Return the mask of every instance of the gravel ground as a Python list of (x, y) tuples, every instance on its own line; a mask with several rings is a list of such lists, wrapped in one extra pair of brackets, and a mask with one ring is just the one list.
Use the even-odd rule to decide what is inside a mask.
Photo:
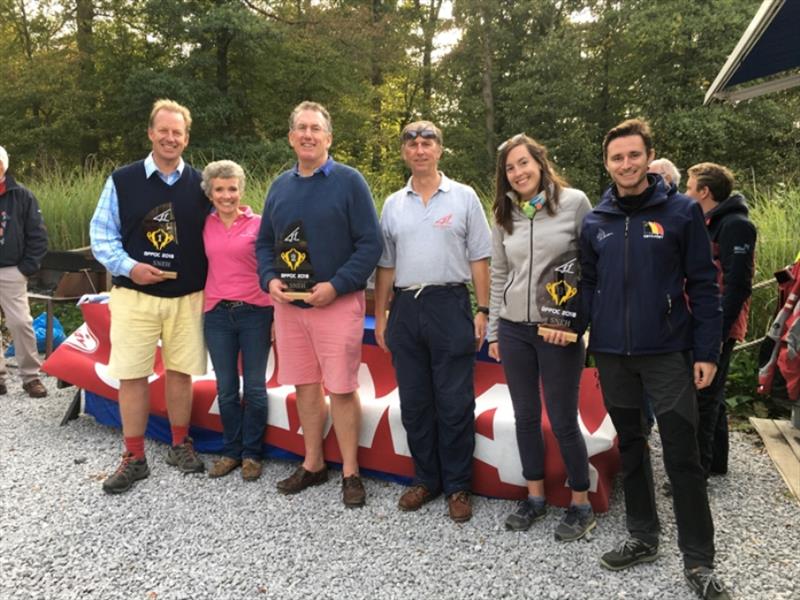
[[(395, 505), (403, 486), (368, 478), (368, 506), (359, 510), (346, 510), (340, 502), (338, 479), (294, 497), (279, 496), (273, 485), (295, 467), (284, 461), (268, 461), (261, 481), (245, 484), (237, 473), (217, 481), (199, 475), (184, 476), (165, 464), (166, 446), (148, 441), (147, 448), (152, 474), (129, 493), (114, 497), (103, 494), (99, 483), (115, 468), (121, 449), (120, 434), (84, 415), (63, 428), (58, 423), (75, 388), (56, 391), (53, 378), (46, 379), (50, 397), (34, 401), (23, 394), (17, 379), (9, 381), (9, 394), (0, 398), (0, 599), (77, 598), (163, 600), (169, 599), (366, 598), (628, 598), (693, 598), (683, 579), (670, 501), (658, 494), (663, 531), (660, 560), (615, 574), (601, 568), (596, 559), (625, 535), (621, 488), (615, 488), (611, 512), (599, 516), (593, 539), (562, 545), (552, 538), (560, 513), (556, 510), (526, 533), (505, 532), (502, 520), (514, 503), (476, 497), (472, 521), (456, 526), (446, 516), (444, 500), (435, 500), (417, 513), (400, 513)], [(800, 512), (755, 435), (734, 433), (732, 439), (730, 476), (711, 479), (710, 496), (717, 529), (717, 571), (738, 599), (797, 599), (800, 595)], [(658, 441), (653, 440), (658, 488), (665, 479)]]

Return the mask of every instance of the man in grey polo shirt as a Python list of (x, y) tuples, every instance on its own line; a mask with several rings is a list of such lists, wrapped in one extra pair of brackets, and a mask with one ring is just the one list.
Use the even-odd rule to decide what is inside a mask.
[[(487, 323), (489, 292), (488, 258), (491, 253), (490, 229), (478, 197), (471, 187), (452, 181), (437, 169), (442, 152), (442, 132), (428, 120), (408, 124), (401, 133), (403, 157), (412, 174), (406, 186), (386, 199), (381, 220), (384, 248), (376, 273), (375, 310), (375, 334), (378, 345), (391, 352), (399, 389), (401, 412), (415, 468), (414, 484), (399, 498), (399, 509), (412, 512), (444, 491), (448, 499), (449, 516), (458, 523), (472, 518), (470, 490), (474, 444), (474, 397), (473, 376), (476, 345), (482, 343)], [(473, 281), (479, 311), (473, 316), (467, 284)], [(395, 294), (388, 320), (386, 310), (393, 285)]]

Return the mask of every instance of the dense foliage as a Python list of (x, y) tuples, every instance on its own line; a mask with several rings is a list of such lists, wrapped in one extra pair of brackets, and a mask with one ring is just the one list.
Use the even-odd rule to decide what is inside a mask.
[(288, 111), (302, 99), (315, 99), (329, 106), (335, 122), (335, 155), (365, 171), (383, 194), (405, 177), (397, 150), (397, 132), (412, 119), (425, 116), (443, 124), (448, 151), (443, 165), (450, 175), (489, 190), (496, 144), (521, 130), (542, 140), (572, 183), (595, 197), (607, 182), (598, 149), (604, 132), (621, 119), (635, 114), (652, 120), (657, 137), (657, 151), (684, 167), (704, 159), (729, 164), (744, 178), (770, 185), (800, 171), (800, 94), (791, 91), (742, 104), (701, 107), (703, 94), (758, 7), (758, 0), (458, 0), (443, 5), (453, 11), (445, 19), (442, 0), (148, 0), (136, 3), (115, 0), (0, 0), (0, 78), (3, 82), (0, 141), (10, 152), (15, 172), (31, 180), (47, 167), (76, 168), (92, 161), (120, 163), (140, 157), (147, 147), (143, 129), (153, 99), (168, 96), (189, 105), (195, 117), (190, 148), (197, 159), (230, 157), (263, 174), (274, 173), (292, 158), (285, 141)]

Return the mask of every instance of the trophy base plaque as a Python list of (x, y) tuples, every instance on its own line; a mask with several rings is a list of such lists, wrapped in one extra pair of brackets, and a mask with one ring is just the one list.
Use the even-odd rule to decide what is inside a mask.
[(284, 294), (292, 300), (305, 300), (313, 294), (311, 292), (303, 291), (284, 291)]
[(565, 334), (564, 336), (567, 341), (572, 343), (576, 342), (578, 338), (577, 333), (570, 331), (564, 331), (560, 329), (555, 328), (544, 325), (538, 325), (538, 334), (543, 337), (546, 334), (561, 331)]
[(175, 271), (161, 271), (161, 275), (166, 279), (175, 280), (178, 278), (178, 273)]

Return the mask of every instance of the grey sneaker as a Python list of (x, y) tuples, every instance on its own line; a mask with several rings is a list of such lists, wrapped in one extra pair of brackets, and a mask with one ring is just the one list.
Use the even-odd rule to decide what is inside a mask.
[(132, 486), (134, 482), (148, 477), (150, 473), (146, 458), (135, 460), (133, 454), (129, 452), (125, 452), (122, 457), (122, 461), (116, 471), (103, 482), (102, 487), (104, 492), (111, 494), (116, 494), (128, 491)]
[(732, 598), (725, 589), (724, 584), (716, 578), (712, 569), (704, 566), (700, 566), (692, 569), (684, 569), (685, 576), (689, 584), (700, 598), (711, 600), (729, 600)]
[(529, 529), (533, 523), (541, 520), (546, 516), (547, 508), (546, 504), (537, 510), (533, 502), (526, 498), (518, 503), (514, 511), (508, 515), (505, 521), (505, 526), (507, 530), (518, 531), (523, 531)]
[(201, 473), (205, 471), (205, 466), (198, 456), (193, 447), (193, 443), (192, 438), (186, 437), (181, 445), (176, 446), (172, 446), (168, 452), (166, 460), (168, 465), (175, 466), (184, 474), (191, 473)]
[(561, 520), (555, 530), (554, 534), (557, 541), (572, 541), (580, 539), (596, 527), (596, 519), (592, 510), (586, 511), (582, 511), (574, 506), (570, 506), (565, 512)]
[(611, 570), (619, 570), (627, 568), (640, 563), (655, 561), (658, 557), (658, 547), (648, 544), (643, 541), (633, 537), (629, 537), (619, 544), (617, 548), (603, 554), (599, 560), (600, 564), (604, 567)]

